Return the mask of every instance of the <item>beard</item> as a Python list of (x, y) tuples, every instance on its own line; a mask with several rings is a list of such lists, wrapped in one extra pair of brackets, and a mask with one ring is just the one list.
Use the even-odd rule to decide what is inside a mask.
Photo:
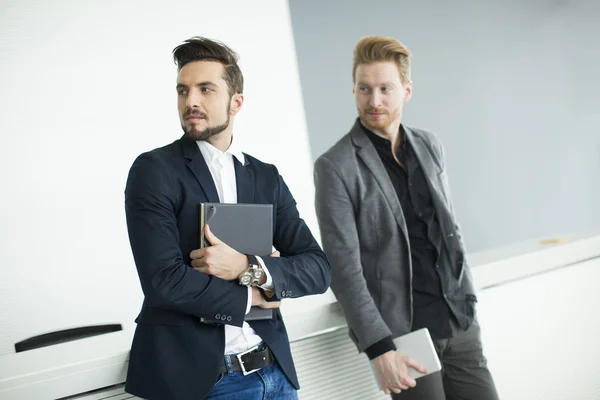
[[(210, 138), (214, 136), (219, 134), (229, 127), (230, 121), (230, 106), (228, 105), (226, 112), (227, 117), (226, 121), (222, 124), (214, 126), (209, 126), (202, 130), (198, 130), (192, 126), (190, 129), (186, 129), (184, 125), (181, 126), (184, 132), (184, 138), (195, 141), (206, 141)], [(199, 116), (203, 118), (208, 122), (209, 120), (206, 113), (202, 112), (198, 110), (187, 110), (184, 114), (184, 119), (189, 116)]]
[[(369, 107), (362, 110), (358, 107), (357, 108), (358, 113), (361, 121), (365, 127), (374, 132), (377, 131), (385, 131), (396, 122), (400, 121), (402, 114), (402, 109), (400, 108), (391, 109), (383, 108), (373, 108)], [(370, 117), (369, 113), (379, 113), (383, 114), (384, 118), (375, 119)]]
[[(377, 129), (384, 129), (391, 125), (390, 116), (387, 110), (381, 109), (367, 108), (369, 109), (362, 110), (358, 109), (358, 113), (362, 123), (368, 128), (372, 130)], [(377, 120), (370, 117), (368, 113), (380, 113), (386, 116), (387, 118)]]

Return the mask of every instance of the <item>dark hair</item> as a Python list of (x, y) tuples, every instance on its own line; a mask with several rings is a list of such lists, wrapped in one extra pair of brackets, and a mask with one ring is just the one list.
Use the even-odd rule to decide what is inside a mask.
[(223, 79), (228, 83), (230, 96), (236, 93), (243, 93), (243, 75), (237, 63), (238, 59), (238, 54), (221, 42), (198, 36), (187, 40), (173, 50), (174, 61), (177, 66), (178, 71), (189, 62), (206, 60), (220, 62), (224, 67), (224, 74)]

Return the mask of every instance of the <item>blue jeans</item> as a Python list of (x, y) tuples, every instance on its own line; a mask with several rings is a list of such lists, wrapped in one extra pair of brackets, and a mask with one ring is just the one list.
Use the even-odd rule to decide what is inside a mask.
[(277, 363), (275, 362), (270, 365), (260, 370), (245, 376), (240, 372), (235, 372), (223, 374), (219, 379), (205, 400), (298, 400), (297, 391), (291, 384)]

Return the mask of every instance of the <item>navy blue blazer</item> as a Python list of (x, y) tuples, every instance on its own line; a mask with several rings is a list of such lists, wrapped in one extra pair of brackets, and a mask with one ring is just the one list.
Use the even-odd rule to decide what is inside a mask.
[[(236, 281), (227, 281), (198, 272), (190, 267), (189, 253), (199, 247), (199, 202), (219, 202), (217, 191), (206, 163), (196, 143), (186, 139), (179, 139), (171, 144), (140, 155), (130, 169), (125, 192), (126, 217), (130, 242), (142, 289), (145, 297), (141, 311), (136, 320), (137, 325), (131, 349), (125, 390), (133, 395), (152, 400), (198, 400), (207, 395), (218, 378), (225, 347), (224, 322), (241, 328), (247, 304), (248, 290)], [(326, 292), (330, 282), (330, 267), (325, 255), (297, 211), (296, 202), (275, 166), (246, 155), (245, 166), (234, 158), (239, 203), (273, 204), (273, 245), (282, 254), (279, 258), (265, 257), (264, 261), (273, 279), (275, 296), (272, 301)], [(249, 324), (269, 346), (281, 368), (295, 387), (299, 387), (286, 329), (278, 309), (273, 320), (253, 321)]]

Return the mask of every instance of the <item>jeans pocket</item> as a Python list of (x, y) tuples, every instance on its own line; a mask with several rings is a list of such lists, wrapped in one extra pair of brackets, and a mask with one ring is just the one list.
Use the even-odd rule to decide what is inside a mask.
[(213, 385), (213, 387), (217, 386), (218, 384), (222, 382), (222, 381), (225, 376), (225, 374), (221, 373), (220, 373), (217, 378), (216, 382)]

